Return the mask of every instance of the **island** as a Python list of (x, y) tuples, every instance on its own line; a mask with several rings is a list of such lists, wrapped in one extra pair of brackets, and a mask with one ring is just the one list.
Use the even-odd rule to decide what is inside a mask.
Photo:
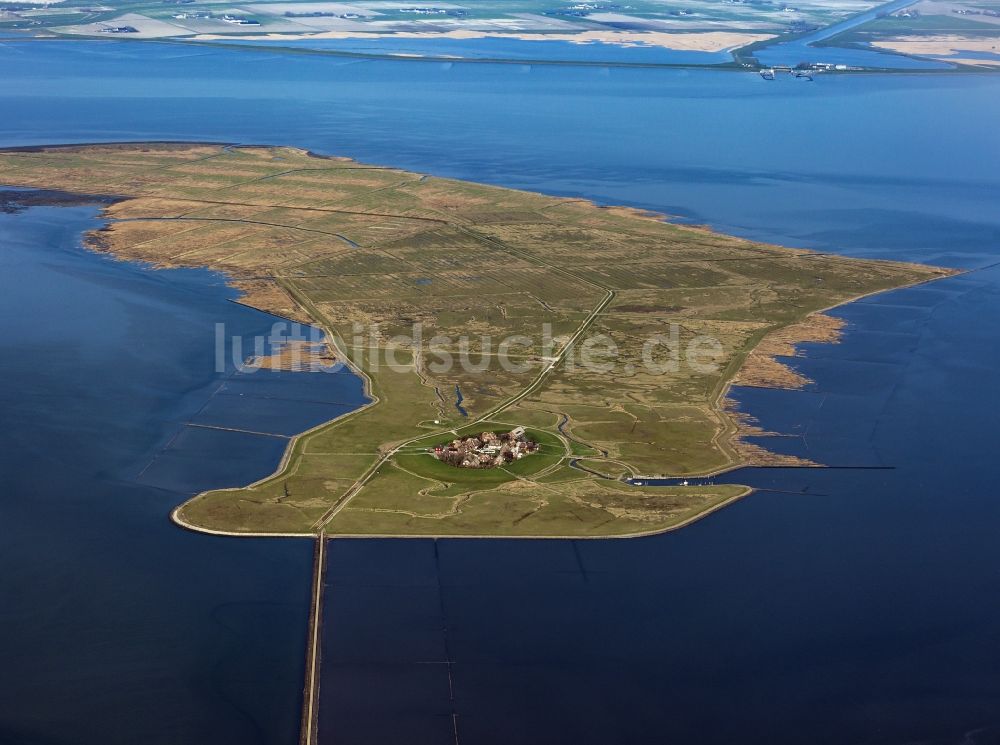
[[(105, 226), (85, 239), (91, 249), (161, 267), (207, 267), (225, 274), (249, 306), (323, 329), (323, 341), (302, 366), (271, 360), (283, 375), (316, 375), (338, 362), (363, 378), (369, 403), (292, 440), (276, 473), (250, 486), (206, 492), (178, 507), (173, 519), (187, 528), (232, 535), (625, 537), (650, 534), (683, 526), (750, 493), (745, 486), (715, 483), (711, 476), (744, 464), (816, 465), (767, 452), (743, 437), (761, 431), (726, 398), (731, 384), (800, 387), (810, 382), (780, 361), (804, 341), (836, 341), (843, 322), (821, 312), (860, 297), (949, 275), (950, 270), (921, 265), (858, 259), (755, 242), (669, 221), (659, 214), (425, 175), (282, 147), (187, 143), (122, 143), (0, 150), (0, 182), (14, 186), (101, 204)], [(647, 485), (655, 477), (691, 478), (662, 486)]]

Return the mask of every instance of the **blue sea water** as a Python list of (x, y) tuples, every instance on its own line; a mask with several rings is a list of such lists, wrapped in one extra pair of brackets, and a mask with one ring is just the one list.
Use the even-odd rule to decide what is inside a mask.
[(955, 66), (947, 62), (903, 55), (877, 49), (858, 46), (819, 46), (801, 42), (788, 42), (771, 47), (767, 47), (755, 52), (754, 56), (762, 64), (768, 66), (795, 66), (801, 63), (813, 64), (844, 65), (850, 67), (880, 70), (931, 71), (953, 70)]
[[(1000, 727), (1000, 664), (995, 431), (1000, 405), (990, 386), (1000, 355), (995, 329), (1000, 311), (1000, 180), (994, 122), (1000, 119), (1000, 76), (832, 76), (807, 83), (728, 72), (357, 61), (147, 44), (46, 42), (0, 46), (4, 76), (0, 144), (128, 139), (202, 139), (290, 144), (421, 171), (653, 209), (753, 238), (855, 255), (939, 263), (971, 270), (967, 275), (842, 307), (851, 328), (842, 345), (812, 348), (798, 364), (817, 384), (804, 392), (738, 391), (742, 407), (785, 436), (767, 444), (843, 466), (880, 465), (882, 469), (758, 470), (737, 475), (761, 491), (693, 526), (666, 536), (626, 541), (332, 541), (330, 550), (320, 724), (322, 742), (453, 742), (456, 726), (462, 743), (990, 743)], [(89, 742), (120, 742), (139, 717), (121, 719), (121, 708), (137, 701), (146, 742), (223, 741), (291, 742), (301, 667), (301, 628), (308, 581), (308, 545), (212, 539), (180, 532), (162, 518), (177, 496), (114, 499), (112, 488), (85, 469), (26, 485), (15, 467), (54, 450), (24, 446), (3, 471), (14, 487), (1, 508), (16, 516), (5, 595), (19, 598), (22, 616), (6, 616), (2, 642), (21, 660), (4, 691), (0, 731), (15, 742), (81, 741), (66, 734), (89, 705)], [(16, 373), (0, 366), (5, 390), (61, 391), (72, 379), (44, 343), (26, 346)], [(148, 304), (175, 290), (204, 305), (205, 320), (233, 310), (222, 289), (133, 268)], [(166, 402), (141, 421), (175, 424), (189, 373), (212, 356), (201, 336), (176, 363), (177, 380), (156, 387)], [(60, 430), (93, 448), (104, 440), (76, 432), (87, 419), (46, 392), (35, 409), (61, 418)], [(94, 329), (89, 313), (55, 308), (47, 321), (13, 338), (37, 340), (69, 316), (84, 338)], [(131, 315), (135, 300), (106, 315), (183, 339), (173, 316)], [(145, 390), (141, 374), (119, 393), (100, 386), (90, 396), (96, 408), (118, 397), (119, 408)], [(124, 435), (107, 446), (113, 461), (130, 464), (154, 436), (133, 444)], [(233, 725), (235, 709), (260, 713), (270, 728)], [(49, 443), (48, 431), (22, 425), (17, 441)], [(253, 452), (232, 472), (248, 478), (259, 457)], [(22, 249), (26, 271), (40, 273), (38, 254)], [(36, 275), (15, 283), (23, 294), (43, 285)], [(263, 617), (244, 609), (286, 608), (285, 616)], [(106, 285), (78, 297), (120, 297)], [(228, 648), (219, 635), (252, 627)], [(51, 544), (74, 558), (52, 564)], [(131, 355), (142, 366), (153, 345)], [(91, 382), (107, 362), (93, 361)]]
[[(100, 226), (95, 207), (36, 207), (0, 216), (0, 331), (4, 342), (0, 365), (0, 469), (4, 486), (0, 504), (0, 632), (4, 670), (0, 678), (0, 740), (4, 745), (213, 742), (230, 743), (297, 743), (312, 557), (311, 541), (228, 540), (186, 532), (168, 522), (171, 508), (203, 489), (247, 483), (271, 473), (292, 435), (364, 400), (355, 376), (294, 373), (216, 371), (215, 324), (223, 323), (228, 336), (246, 340), (271, 334), (274, 318), (229, 301), (235, 295), (216, 274), (189, 270), (155, 271), (83, 251), (80, 233)], [(308, 403), (296, 399), (296, 377), (313, 376)], [(266, 408), (278, 404), (282, 415), (276, 421)]]

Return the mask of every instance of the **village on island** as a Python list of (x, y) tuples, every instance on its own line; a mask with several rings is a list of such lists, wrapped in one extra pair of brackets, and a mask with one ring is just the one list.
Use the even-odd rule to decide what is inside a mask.
[(491, 468), (501, 466), (522, 458), (538, 450), (538, 443), (528, 439), (524, 428), (519, 426), (508, 432), (499, 434), (489, 431), (454, 439), (450, 444), (435, 446), (431, 451), (438, 460), (456, 467), (471, 468)]

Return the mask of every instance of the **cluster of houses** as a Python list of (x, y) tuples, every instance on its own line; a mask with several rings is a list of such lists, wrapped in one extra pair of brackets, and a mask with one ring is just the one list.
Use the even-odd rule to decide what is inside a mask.
[(527, 439), (524, 427), (517, 427), (506, 433), (485, 432), (453, 440), (450, 444), (433, 447), (433, 455), (441, 461), (457, 467), (474, 468), (491, 468), (510, 463), (538, 450), (538, 443)]

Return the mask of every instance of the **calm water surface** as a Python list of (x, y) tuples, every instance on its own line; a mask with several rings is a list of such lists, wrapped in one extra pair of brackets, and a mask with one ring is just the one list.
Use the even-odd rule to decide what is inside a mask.
[[(5, 487), (0, 502), (0, 634), (4, 674), (0, 675), (0, 743), (14, 745), (61, 743), (296, 743), (312, 552), (310, 541), (227, 540), (188, 533), (169, 524), (168, 511), (193, 493), (208, 488), (249, 482), (272, 471), (287, 442), (285, 435), (313, 425), (361, 400), (355, 377), (316, 374), (309, 404), (297, 400), (295, 375), (215, 373), (214, 323), (241, 338), (270, 332), (274, 318), (227, 301), (234, 296), (217, 275), (202, 271), (154, 272), (82, 251), (80, 232), (99, 226), (93, 207), (34, 207), (18, 214), (0, 214), (0, 324), (5, 349), (0, 359), (0, 469)], [(211, 428), (219, 425), (275, 433), (264, 436)], [(267, 412), (278, 400), (284, 414), (277, 427)]]
[[(998, 359), (1000, 157), (1000, 76), (830, 76), (807, 84), (738, 73), (363, 62), (107, 42), (0, 46), (5, 75), (0, 140), (6, 144), (151, 138), (283, 143), (424, 171), (650, 208), (755, 238), (857, 255), (937, 262), (976, 272), (842, 308), (853, 329), (841, 345), (814, 348), (800, 364), (817, 386), (801, 393), (739, 391), (742, 406), (785, 436), (768, 445), (844, 466), (881, 465), (882, 470), (763, 470), (738, 475), (761, 492), (675, 535), (628, 541), (334, 541), (331, 547), (321, 715), (324, 742), (453, 743), (455, 722), (462, 743), (950, 743), (995, 741), (1000, 720), (1000, 566), (995, 425), (1000, 406), (990, 384)], [(213, 540), (176, 531), (161, 519), (176, 495), (112, 499), (92, 469), (78, 469), (27, 501), (35, 482), (15, 481), (2, 508), (21, 515), (11, 544), (22, 617), (1, 637), (22, 660), (4, 694), (3, 724), (23, 742), (80, 741), (63, 735), (80, 710), (40, 711), (39, 697), (101, 702), (87, 723), (108, 742), (128, 727), (118, 709), (153, 680), (216, 680), (216, 656), (226, 654), (210, 610), (222, 598), (288, 609), (283, 618), (237, 612), (236, 628), (258, 618), (250, 650), (222, 680), (267, 701), (269, 730), (253, 729), (261, 743), (293, 740), (309, 547), (293, 543)], [(53, 405), (53, 391), (75, 390), (77, 368), (55, 363), (52, 334), (67, 315), (89, 334), (87, 314), (49, 309), (16, 338), (33, 340), (32, 353), (16, 357), (38, 380), (38, 411), (59, 419), (68, 437), (93, 419)], [(145, 693), (146, 730), (168, 743), (175, 727), (247, 739), (233, 723), (231, 697), (165, 683), (173, 717)], [(79, 653), (70, 667), (53, 652), (48, 676), (36, 674), (42, 639)], [(177, 323), (135, 315), (134, 333), (180, 334)], [(200, 284), (191, 292), (213, 317), (233, 308)], [(167, 293), (186, 286), (172, 275), (140, 273)], [(30, 416), (18, 441), (51, 442)], [(59, 567), (41, 548), (47, 540), (75, 559)], [(4, 389), (14, 392), (31, 375), (4, 369)], [(11, 479), (26, 479), (23, 457), (4, 463)], [(105, 387), (92, 397), (98, 409), (115, 394)], [(174, 360), (180, 376), (198, 366), (184, 357)], [(143, 666), (176, 662), (157, 678)], [(135, 364), (162, 358), (143, 348)], [(131, 635), (105, 631), (120, 623)]]

